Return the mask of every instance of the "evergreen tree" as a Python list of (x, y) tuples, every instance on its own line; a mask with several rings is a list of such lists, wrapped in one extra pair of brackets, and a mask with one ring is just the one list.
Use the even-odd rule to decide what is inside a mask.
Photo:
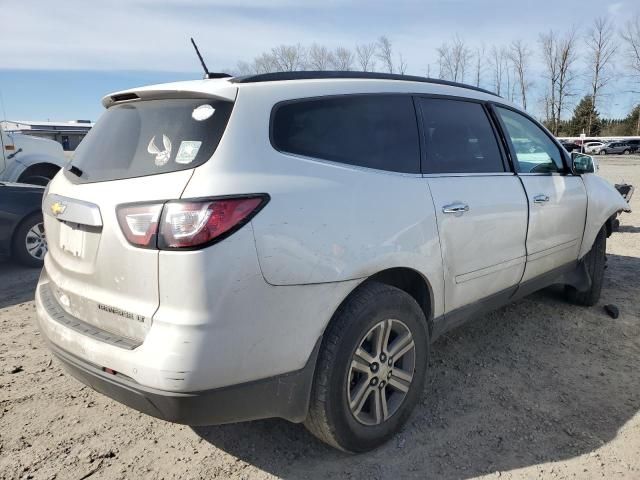
[(640, 136), (640, 103), (634, 108), (633, 108), (627, 117), (623, 120), (624, 126), (624, 135), (635, 136)]
[[(602, 127), (602, 122), (597, 111), (594, 106), (591, 95), (586, 95), (581, 100), (576, 107), (572, 118), (568, 123), (565, 128), (568, 136), (578, 136), (582, 133), (585, 133), (589, 136), (597, 136), (600, 134)], [(591, 127), (591, 132), (588, 131), (590, 117), (592, 118)]]

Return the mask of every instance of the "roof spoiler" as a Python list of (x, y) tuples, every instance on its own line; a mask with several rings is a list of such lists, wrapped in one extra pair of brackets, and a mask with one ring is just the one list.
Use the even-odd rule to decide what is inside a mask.
[(236, 98), (238, 87), (224, 80), (218, 81), (201, 80), (197, 81), (189, 81), (158, 85), (149, 86), (123, 91), (113, 93), (102, 98), (102, 103), (105, 108), (109, 108), (116, 104), (130, 103), (144, 100), (169, 99), (210, 98), (233, 102)]

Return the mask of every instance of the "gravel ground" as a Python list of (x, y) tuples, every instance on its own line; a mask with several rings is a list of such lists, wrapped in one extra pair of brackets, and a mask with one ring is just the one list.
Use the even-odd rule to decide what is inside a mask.
[[(640, 478), (640, 212), (623, 215), (621, 230), (609, 239), (605, 286), (600, 305), (587, 309), (567, 304), (556, 287), (542, 291), (455, 330), (435, 343), (423, 399), (405, 428), (391, 442), (371, 453), (349, 457), (318, 442), (302, 427), (278, 420), (193, 429), (159, 421), (129, 409), (88, 389), (66, 374), (48, 352), (35, 326), (33, 292), (38, 272), (0, 262), (0, 478), (74, 479), (105, 478), (383, 478)], [(640, 157), (600, 158), (602, 175), (614, 182), (623, 179), (640, 186)], [(622, 313), (615, 321), (604, 313), (602, 304), (616, 304)], [(640, 190), (631, 205), (640, 211)]]

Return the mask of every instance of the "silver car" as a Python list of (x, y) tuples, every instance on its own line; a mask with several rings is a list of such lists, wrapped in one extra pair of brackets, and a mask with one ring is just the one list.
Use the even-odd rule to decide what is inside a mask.
[(631, 153), (632, 147), (626, 143), (622, 142), (617, 142), (607, 142), (602, 145), (594, 147), (590, 152), (601, 155), (610, 154), (623, 154), (627, 155)]
[(39, 326), (52, 351), (78, 380), (132, 408), (169, 421), (198, 426), (276, 416), (305, 424), (318, 438), (344, 451), (357, 452), (375, 448), (397, 432), (421, 398), (431, 345), (441, 334), (473, 317), (554, 283), (565, 284), (567, 299), (581, 306), (595, 305), (602, 287), (606, 244), (616, 213), (629, 208), (619, 192), (594, 173), (590, 156), (568, 153), (541, 124), (503, 98), (474, 87), (418, 77), (352, 72), (292, 72), (164, 84), (114, 93), (102, 99), (106, 112), (80, 145), (72, 162), (52, 180), (42, 204), (49, 249), (36, 294)]

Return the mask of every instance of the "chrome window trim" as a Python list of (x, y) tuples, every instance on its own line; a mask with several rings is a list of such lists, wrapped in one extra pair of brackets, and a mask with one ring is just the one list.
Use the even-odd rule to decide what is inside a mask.
[(539, 173), (531, 172), (524, 172), (522, 173), (518, 173), (519, 176), (570, 176), (571, 174), (570, 172), (565, 174), (566, 173), (558, 172)]
[(425, 178), (453, 177), (483, 177), (506, 176), (516, 176), (516, 173), (512, 172), (494, 172), (480, 173), (476, 172), (474, 173), (441, 173), (423, 174), (422, 177)]

